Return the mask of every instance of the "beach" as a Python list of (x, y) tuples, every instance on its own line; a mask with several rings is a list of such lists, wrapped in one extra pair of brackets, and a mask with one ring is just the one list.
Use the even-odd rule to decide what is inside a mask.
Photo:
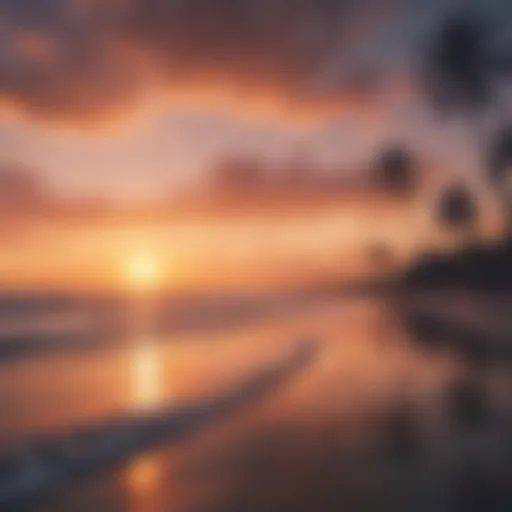
[[(189, 435), (174, 437), (161, 433), (140, 446), (130, 446), (126, 454), (70, 481), (34, 495), (37, 499), (4, 503), (44, 511), (84, 510), (160, 510), (334, 510), (346, 502), (349, 510), (407, 510), (416, 503), (446, 506), (456, 499), (468, 466), (480, 465), (495, 476), (508, 468), (506, 421), (510, 421), (510, 409), (502, 395), (508, 387), (506, 371), (496, 370), (485, 385), (486, 400), (493, 404), (492, 412), (482, 414), (482, 425), (470, 428), (446, 394), (466, 371), (465, 364), (450, 354), (430, 350), (414, 340), (395, 297), (376, 297), (314, 299), (296, 311), (266, 316), (238, 325), (212, 330), (182, 330), (159, 337), (138, 330), (121, 342), (86, 349), (51, 352), (4, 361), (1, 368), (0, 406), (2, 413), (0, 436), (4, 453), (19, 463), (24, 450), (46, 467), (63, 454), (63, 443), (77, 443), (75, 432), (95, 433), (94, 450), (102, 446), (102, 428), (108, 426), (110, 439), (115, 439), (139, 418), (154, 416), (146, 425), (154, 429), (164, 414), (185, 415), (202, 410)], [(208, 415), (212, 405), (233, 396), (253, 378), (261, 385), (269, 371), (275, 380), (268, 388), (259, 388), (248, 401), (240, 399), (218, 416)], [(305, 346), (311, 351), (292, 372), (279, 373)]]

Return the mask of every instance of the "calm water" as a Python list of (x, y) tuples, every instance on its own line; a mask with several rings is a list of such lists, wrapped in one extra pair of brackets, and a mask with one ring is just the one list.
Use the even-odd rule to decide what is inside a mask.
[(512, 467), (503, 447), (508, 445), (508, 371), (497, 370), (485, 380), (486, 392), (499, 416), (481, 427), (470, 427), (472, 402), (476, 425), (479, 421), (478, 394), (470, 394), (468, 412), (446, 400), (446, 391), (467, 369), (459, 359), (420, 347), (403, 326), (403, 318), (391, 299), (324, 299), (308, 303), (296, 312), (283, 307), (281, 314), (263, 315), (249, 323), (210, 330), (181, 330), (164, 336), (152, 334), (147, 320), (135, 322), (121, 343), (107, 343), (102, 350), (59, 351), (6, 360), (0, 367), (0, 444), (5, 448), (20, 447), (51, 434), (55, 439), (77, 428), (102, 424), (114, 418), (188, 404), (232, 392), (243, 380), (284, 359), (305, 339), (315, 342), (317, 353), (311, 363), (250, 404), (242, 404), (219, 421), (203, 424), (193, 436), (176, 443), (163, 443), (135, 455), (113, 469), (102, 470), (31, 503), (25, 508), (43, 511), (197, 511), (376, 510), (469, 510), (464, 501), (472, 485), (475, 465), (483, 464), (496, 481)]

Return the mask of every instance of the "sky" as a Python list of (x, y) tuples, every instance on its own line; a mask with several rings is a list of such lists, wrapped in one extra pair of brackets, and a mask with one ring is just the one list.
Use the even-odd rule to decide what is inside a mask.
[[(326, 163), (357, 162), (362, 152), (361, 146), (368, 142), (368, 127), (358, 122), (344, 123), (335, 122), (312, 129), (308, 127), (287, 127), (264, 120), (256, 121), (236, 118), (223, 114), (175, 110), (159, 114), (139, 127), (127, 131), (104, 134), (75, 132), (66, 133), (18, 122), (5, 122), (0, 125), (0, 162), (23, 164), (44, 177), (59, 193), (72, 196), (150, 197), (168, 195), (202, 181), (212, 163), (230, 153), (261, 155), (272, 161), (282, 161), (297, 152), (309, 151)], [(357, 137), (356, 133), (364, 130), (367, 138)], [(343, 140), (341, 147), (338, 139)]]
[[(215, 0), (0, 0), (0, 208), (0, 231), (6, 243), (0, 256), (0, 284), (5, 288), (116, 287), (120, 273), (134, 261), (157, 262), (171, 287), (209, 282), (212, 288), (250, 278), (261, 284), (305, 277), (312, 281), (337, 277), (340, 269), (354, 278), (365, 264), (364, 248), (376, 243), (392, 243), (403, 261), (428, 248), (425, 241), (440, 238), (432, 208), (440, 188), (469, 183), (480, 213), (479, 222), (496, 236), (500, 204), (488, 178), (489, 149), (502, 128), (509, 126), (512, 110), (512, 5), (509, 0)], [(244, 218), (236, 213), (227, 219), (193, 217), (193, 221), (170, 219), (158, 226), (139, 213), (149, 204), (157, 217), (162, 198), (185, 197), (184, 192), (205, 187), (215, 166), (231, 155), (254, 156), (278, 170), (302, 157), (315, 173), (327, 168), (345, 176), (371, 170), (381, 150), (398, 145), (412, 152), (415, 165), (421, 172), (419, 201), (410, 212), (398, 205), (359, 196), (341, 199), (326, 215), (331, 203), (288, 219)], [(115, 205), (117, 200), (129, 202), (128, 209), (95, 209), (98, 204)], [(497, 162), (512, 155), (512, 138)], [(125, 217), (108, 216), (105, 211), (130, 213)]]
[(424, 51), (435, 28), (448, 14), (482, 9), (494, 19), (511, 15), (507, 1), (433, 0), (201, 0), (0, 0), (0, 162), (26, 165), (65, 196), (150, 197), (167, 194), (201, 182), (211, 165), (226, 153), (253, 153), (277, 160), (304, 148), (319, 160), (336, 161), (346, 168), (368, 157), (368, 151), (380, 141), (413, 133), (421, 140), (431, 138), (432, 124), (414, 116), (425, 100), (418, 86), (418, 72)]

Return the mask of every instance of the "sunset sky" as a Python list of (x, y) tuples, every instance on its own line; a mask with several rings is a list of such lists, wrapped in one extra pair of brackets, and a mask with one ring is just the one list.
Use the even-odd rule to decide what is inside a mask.
[[(254, 152), (278, 158), (306, 145), (312, 156), (348, 164), (364, 159), (379, 140), (411, 134), (411, 124), (422, 141), (429, 136), (428, 121), (416, 119), (422, 103), (416, 88), (419, 57), (438, 21), (462, 4), (454, 1), (388, 0), (262, 0), (2, 0), (0, 7), (0, 95), (3, 117), (0, 127), (0, 159), (29, 165), (67, 195), (102, 194), (117, 196), (147, 196), (187, 184), (203, 174), (212, 160), (228, 151)], [(511, 14), (508, 1), (491, 1), (478, 8), (495, 15)], [(482, 3), (463, 1), (464, 6)]]
[[(442, 123), (431, 107), (424, 70), (433, 35), (445, 19), (463, 9), (494, 22), (493, 49), (510, 41), (509, 23), (512, 6), (507, 0), (472, 0), (135, 0), (0, 0), (0, 167), (21, 166), (48, 185), (55, 194), (63, 198), (98, 197), (110, 200), (164, 198), (204, 182), (210, 168), (226, 154), (250, 154), (277, 162), (301, 151), (320, 165), (334, 165), (347, 174), (369, 162), (380, 145), (395, 141), (407, 144), (428, 165), (477, 182), (478, 167), (474, 158), (476, 148), (466, 111)], [(453, 103), (465, 108), (470, 100), (462, 95)], [(11, 265), (24, 249), (12, 249)]]

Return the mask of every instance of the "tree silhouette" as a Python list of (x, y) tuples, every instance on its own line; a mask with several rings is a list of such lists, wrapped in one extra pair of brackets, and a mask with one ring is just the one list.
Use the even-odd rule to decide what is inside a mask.
[(376, 165), (376, 174), (375, 178), (378, 186), (388, 192), (401, 195), (410, 193), (415, 187), (416, 183), (416, 172), (414, 160), (410, 152), (406, 149), (399, 146), (384, 149), (378, 157)]
[(455, 110), (466, 111), (485, 106), (491, 100), (491, 80), (493, 63), (489, 48), (490, 44), (489, 37), (490, 32), (482, 19), (470, 14), (464, 13), (447, 19), (436, 34), (427, 57), (425, 73), (425, 82), (427, 93), (435, 108), (442, 112), (449, 113)]
[(455, 185), (444, 191), (440, 197), (437, 209), (437, 214), (438, 222), (444, 227), (455, 230), (470, 229), (474, 227), (478, 217), (477, 207), (468, 189), (460, 185)]
[(512, 125), (508, 125), (501, 129), (494, 139), (491, 141), (488, 159), (488, 163), (491, 180), (492, 180), (494, 184), (501, 185), (508, 175), (512, 170)]
[(512, 226), (512, 203), (510, 195), (510, 185), (507, 183), (512, 175), (512, 125), (506, 125), (500, 129), (491, 142), (488, 154), (488, 162), (487, 162), (490, 181), (496, 188), (501, 199), (502, 207), (505, 215), (508, 219), (509, 225), (509, 239), (511, 238)]

